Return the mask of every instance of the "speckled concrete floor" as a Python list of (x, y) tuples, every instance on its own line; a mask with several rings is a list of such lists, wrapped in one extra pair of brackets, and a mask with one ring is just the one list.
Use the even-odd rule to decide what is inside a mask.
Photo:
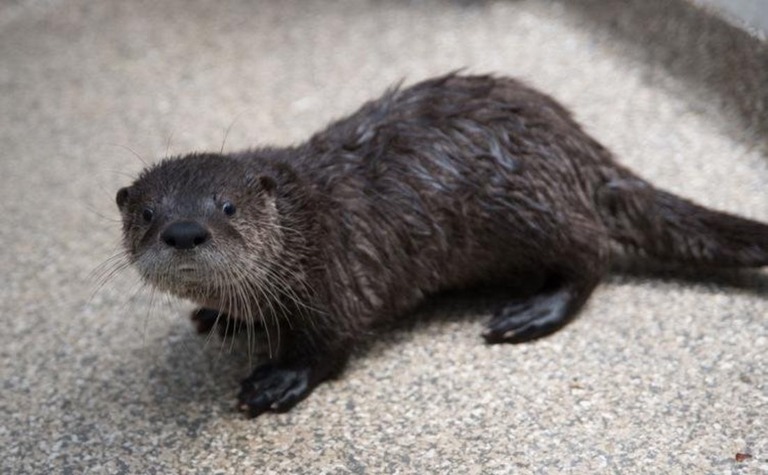
[[(2, 395), (0, 399), (0, 472), (7, 473), (752, 473), (768, 470), (768, 276), (767, 272), (686, 280), (617, 275), (601, 286), (580, 319), (558, 334), (530, 345), (487, 347), (480, 341), (484, 311), (463, 301), (445, 300), (424, 312), (444, 317), (387, 335), (352, 363), (342, 379), (324, 385), (291, 413), (246, 420), (232, 410), (239, 379), (247, 374), (247, 356), (193, 334), (185, 315), (190, 306), (143, 290), (132, 271), (120, 273), (98, 292), (91, 271), (117, 251), (120, 232), (112, 196), (147, 162), (169, 153), (221, 148), (228, 127), (227, 151), (266, 142), (283, 144), (300, 140), (329, 120), (350, 111), (401, 77), (410, 82), (460, 67), (519, 76), (560, 98), (622, 161), (659, 184), (709, 205), (768, 221), (768, 161), (752, 143), (734, 138), (718, 110), (688, 92), (687, 84), (624, 54), (627, 46), (556, 3), (540, 1), (436, 2), (331, 1), (189, 2), (110, 2), (30, 0), (0, 5), (0, 290)], [(752, 453), (751, 460), (735, 462), (735, 453)]]

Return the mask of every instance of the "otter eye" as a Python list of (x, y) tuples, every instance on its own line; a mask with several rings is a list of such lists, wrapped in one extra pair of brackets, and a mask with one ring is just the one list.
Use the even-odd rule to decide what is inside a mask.
[(151, 222), (154, 216), (154, 211), (150, 208), (144, 208), (142, 212), (142, 216), (143, 220), (147, 223)]
[(235, 205), (230, 202), (225, 202), (222, 206), (222, 211), (228, 216), (232, 216), (236, 213), (236, 209)]

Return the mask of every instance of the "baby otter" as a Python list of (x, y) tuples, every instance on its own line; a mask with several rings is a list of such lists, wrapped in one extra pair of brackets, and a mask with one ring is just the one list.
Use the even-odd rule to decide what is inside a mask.
[(537, 283), (537, 291), (527, 298), (512, 298), (495, 312), (482, 336), (489, 343), (517, 343), (541, 337), (560, 328), (575, 316), (607, 271), (612, 257), (622, 253), (691, 265), (719, 267), (756, 267), (768, 265), (768, 225), (707, 209), (656, 188), (613, 161), (611, 153), (584, 132), (567, 110), (553, 99), (511, 78), (449, 74), (403, 89), (393, 88), (349, 117), (334, 123), (299, 146), (284, 148), (259, 148), (232, 154), (195, 154), (167, 159), (145, 170), (131, 186), (119, 190), (116, 200), (122, 216), (125, 248), (144, 280), (160, 289), (198, 303), (202, 307), (194, 316), (202, 328), (210, 328), (217, 318), (262, 325), (270, 344), (270, 359), (243, 381), (239, 408), (252, 417), (267, 411), (286, 411), (311, 393), (318, 383), (340, 374), (355, 343), (376, 324), (404, 317), (427, 296), (442, 290), (490, 285), (512, 286), (522, 278)]

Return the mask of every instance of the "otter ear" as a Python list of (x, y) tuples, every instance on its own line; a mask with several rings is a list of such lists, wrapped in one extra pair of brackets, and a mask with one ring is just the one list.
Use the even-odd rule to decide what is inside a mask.
[(253, 175), (249, 174), (246, 178), (246, 182), (247, 186), (257, 189), (262, 190), (268, 194), (273, 194), (277, 186), (275, 179), (267, 175)]
[(119, 209), (123, 209), (128, 198), (130, 191), (130, 187), (123, 187), (117, 192), (115, 200), (117, 205)]

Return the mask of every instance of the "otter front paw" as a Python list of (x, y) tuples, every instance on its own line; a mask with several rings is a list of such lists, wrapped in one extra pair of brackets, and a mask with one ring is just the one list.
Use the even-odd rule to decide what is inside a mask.
[(309, 395), (315, 386), (311, 384), (311, 375), (312, 371), (310, 367), (302, 367), (284, 368), (268, 363), (255, 369), (251, 375), (241, 383), (241, 390), (238, 396), (239, 404), (239, 410), (251, 418), (256, 417), (267, 411), (280, 412), (285, 412)]

